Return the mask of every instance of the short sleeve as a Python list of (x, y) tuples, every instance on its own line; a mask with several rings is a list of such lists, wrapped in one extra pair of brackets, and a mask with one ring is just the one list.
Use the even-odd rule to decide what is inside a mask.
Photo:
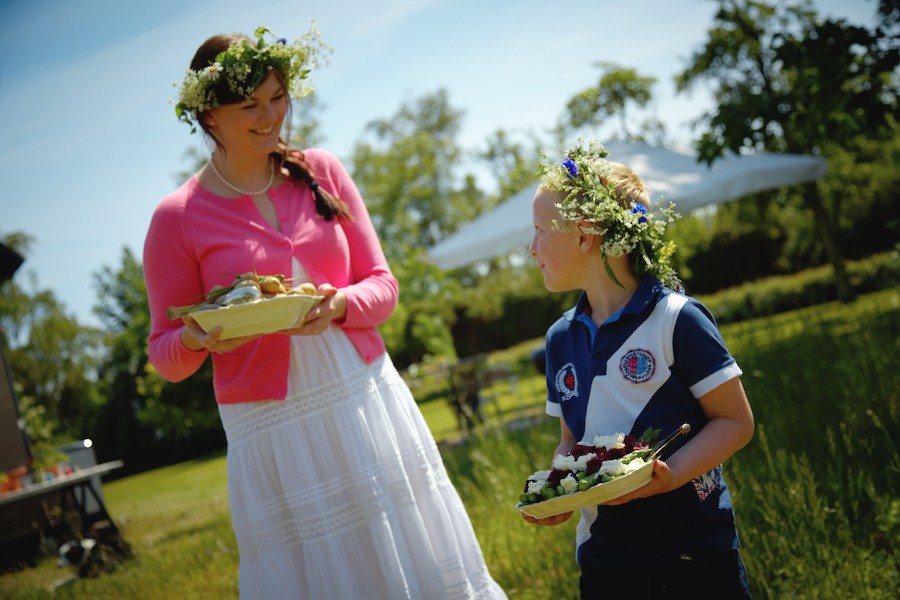
[(673, 339), (674, 362), (671, 369), (691, 391), (695, 397), (700, 397), (727, 381), (742, 375), (742, 371), (728, 349), (712, 315), (706, 307), (694, 299), (690, 299), (681, 310), (676, 321)]

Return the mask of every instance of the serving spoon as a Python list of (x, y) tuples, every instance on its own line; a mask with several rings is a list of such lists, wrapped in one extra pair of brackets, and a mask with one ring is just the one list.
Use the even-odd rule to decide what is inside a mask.
[(653, 452), (650, 456), (647, 462), (651, 462), (656, 459), (677, 440), (682, 436), (690, 432), (691, 427), (688, 423), (684, 423), (675, 431), (666, 438)]

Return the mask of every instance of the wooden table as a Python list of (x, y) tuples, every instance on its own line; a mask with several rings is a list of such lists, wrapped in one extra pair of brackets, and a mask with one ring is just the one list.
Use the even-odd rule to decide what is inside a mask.
[[(120, 459), (77, 470), (67, 475), (62, 475), (50, 480), (31, 484), (19, 489), (0, 495), (0, 521), (6, 530), (10, 520), (16, 520), (15, 505), (20, 503), (37, 502), (57, 495), (60, 499), (61, 509), (65, 511), (70, 506), (78, 512), (83, 530), (87, 528), (97, 514), (115, 527), (114, 523), (107, 510), (100, 491), (94, 485), (100, 480), (97, 476), (122, 467), (124, 463)], [(95, 501), (100, 511), (87, 512), (87, 503), (89, 495)]]

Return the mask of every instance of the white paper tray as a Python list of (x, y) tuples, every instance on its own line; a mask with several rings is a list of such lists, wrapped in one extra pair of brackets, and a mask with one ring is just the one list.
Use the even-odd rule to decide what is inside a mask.
[(541, 519), (576, 510), (585, 507), (594, 506), (622, 496), (647, 484), (652, 478), (654, 460), (650, 461), (635, 471), (607, 482), (598, 484), (584, 491), (580, 491), (531, 504), (517, 504), (516, 508), (527, 515)]

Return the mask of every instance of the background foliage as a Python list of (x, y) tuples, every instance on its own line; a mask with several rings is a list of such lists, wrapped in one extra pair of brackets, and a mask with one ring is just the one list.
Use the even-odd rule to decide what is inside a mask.
[[(697, 148), (704, 159), (713, 160), (724, 151), (767, 150), (820, 154), (829, 161), (829, 175), (814, 185), (779, 189), (685, 216), (670, 231), (679, 248), (675, 260), (689, 292), (707, 300), (720, 321), (733, 322), (897, 285), (898, 195), (897, 63), (898, 8), (890, 1), (879, 2), (880, 26), (872, 31), (846, 22), (819, 19), (807, 3), (772, 5), (752, 0), (718, 0), (720, 9), (706, 39), (688, 60), (677, 80), (683, 91), (704, 80), (717, 86), (718, 105), (697, 123)], [(381, 329), (396, 364), (404, 368), (447, 362), (540, 338), (553, 319), (574, 302), (575, 294), (548, 295), (528, 256), (520, 253), (444, 273), (428, 263), (424, 250), (534, 180), (539, 152), (562, 148), (578, 136), (666, 143), (665, 126), (653, 115), (653, 80), (624, 65), (598, 62), (598, 77), (572, 98), (546, 132), (495, 132), (478, 148), (463, 148), (458, 139), (462, 115), (442, 89), (405, 103), (393, 115), (371, 122), (346, 162), (366, 199), (401, 289), (400, 307)], [(0, 285), (0, 326), (20, 405), (35, 449), (43, 452), (74, 439), (92, 436), (100, 460), (123, 458), (132, 472), (203, 454), (225, 444), (211, 390), (209, 361), (196, 375), (176, 385), (163, 381), (147, 363), (148, 315), (140, 261), (125, 247), (117, 264), (104, 267), (94, 276), (100, 329), (79, 324), (51, 289), (39, 289), (25, 273)], [(321, 143), (315, 99), (295, 105), (292, 140), (300, 146)], [(29, 232), (0, 232), (0, 241), (28, 257), (31, 240)], [(193, 149), (186, 156), (190, 162), (202, 161), (204, 153)], [(181, 181), (193, 170), (175, 175)]]

